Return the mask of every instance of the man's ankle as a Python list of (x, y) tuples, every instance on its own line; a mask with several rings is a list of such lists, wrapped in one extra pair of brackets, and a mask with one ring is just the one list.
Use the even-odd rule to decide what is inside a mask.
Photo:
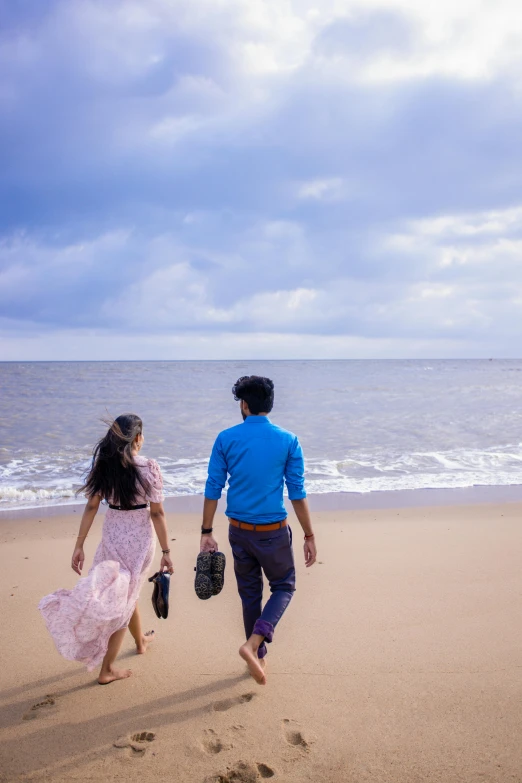
[(251, 649), (257, 652), (257, 651), (264, 640), (264, 637), (258, 634), (252, 634), (249, 638), (247, 642)]

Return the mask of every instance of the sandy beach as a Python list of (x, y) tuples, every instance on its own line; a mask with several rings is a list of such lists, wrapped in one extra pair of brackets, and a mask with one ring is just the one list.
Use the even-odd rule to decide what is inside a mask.
[[(230, 557), (223, 594), (204, 603), (193, 592), (193, 566), (197, 552), (199, 515), (168, 514), (175, 568), (170, 619), (158, 621), (153, 613), (148, 582), (140, 600), (145, 629), (154, 628), (158, 637), (145, 656), (135, 656), (130, 634), (121, 654), (134, 676), (104, 688), (80, 665), (63, 660), (56, 651), (36, 607), (40, 597), (60, 587), (72, 587), (76, 578), (69, 565), (80, 514), (1, 521), (0, 609), (4, 628), (0, 675), (1, 723), (0, 781), (179, 781), (185, 783), (273, 780), (290, 783), (309, 781), (489, 783), (522, 780), (522, 641), (520, 600), (522, 592), (520, 502), (471, 506), (315, 512), (314, 516), (320, 563), (306, 571), (301, 559), (301, 537), (294, 528), (298, 567), (298, 589), (269, 653), (268, 685), (260, 688), (246, 674), (236, 651), (243, 638), (240, 607)], [(216, 526), (220, 547), (229, 555), (226, 520), (221, 515)], [(98, 518), (86, 546), (88, 566), (101, 532)]]

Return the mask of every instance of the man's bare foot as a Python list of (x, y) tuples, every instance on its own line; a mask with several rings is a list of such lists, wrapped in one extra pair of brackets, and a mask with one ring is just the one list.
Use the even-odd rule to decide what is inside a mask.
[[(266, 670), (267, 664), (266, 656), (265, 658), (259, 659), (258, 658), (259, 663), (263, 669), (264, 670)], [(248, 665), (246, 667), (247, 672), (250, 674), (250, 671)]]
[(240, 647), (239, 652), (240, 655), (246, 663), (250, 674), (259, 685), (266, 685), (266, 677), (263, 670), (264, 666), (257, 657), (257, 650), (253, 650), (248, 643), (246, 643)]
[(101, 672), (98, 679), (98, 683), (102, 685), (108, 684), (114, 681), (128, 678), (132, 675), (132, 671), (128, 669), (122, 670), (112, 669), (106, 672)]
[(137, 644), (137, 654), (143, 654), (146, 652), (148, 645), (154, 640), (155, 634), (153, 630), (146, 633), (142, 638), (141, 644)]

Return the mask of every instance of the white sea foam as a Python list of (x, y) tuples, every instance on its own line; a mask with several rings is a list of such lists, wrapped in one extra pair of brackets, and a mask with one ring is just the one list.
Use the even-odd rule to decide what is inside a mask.
[[(464, 449), (441, 452), (419, 452), (407, 454), (352, 455), (340, 460), (326, 459), (310, 459), (306, 461), (305, 478), (308, 494), (317, 494), (337, 492), (364, 493), (395, 490), (462, 488), (474, 486), (522, 485), (522, 444), (483, 450)], [(11, 460), (8, 468), (10, 477), (17, 479), (8, 483), (0, 482), (0, 509), (41, 506), (77, 502), (75, 491), (80, 485), (86, 462), (75, 460), (72, 465), (49, 466), (47, 457), (38, 481), (37, 458), (32, 457), (29, 465), (22, 460)], [(158, 458), (163, 473), (165, 496), (170, 497), (203, 494), (207, 473), (207, 460)]]
[(8, 486), (3, 486), (0, 490), (0, 509), (23, 508), (29, 509), (44, 506), (60, 505), (66, 503), (72, 503), (79, 502), (76, 498), (75, 491), (68, 489), (59, 487), (53, 490), (43, 489), (20, 489), (16, 487)]

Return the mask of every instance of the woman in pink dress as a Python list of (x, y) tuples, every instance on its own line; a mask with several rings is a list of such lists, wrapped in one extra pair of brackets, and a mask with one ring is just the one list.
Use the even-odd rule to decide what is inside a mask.
[(72, 558), (72, 569), (81, 576), (85, 558), (83, 546), (102, 499), (109, 503), (103, 526), (102, 538), (87, 576), (79, 580), (73, 590), (60, 589), (40, 601), (39, 608), (59, 652), (66, 658), (84, 663), (89, 671), (101, 664), (98, 682), (103, 685), (131, 676), (131, 670), (114, 669), (127, 627), (135, 640), (138, 654), (144, 654), (154, 632), (143, 634), (137, 600), (155, 552), (154, 529), (162, 549), (161, 570), (174, 572), (168, 545), (168, 534), (163, 505), (162, 478), (159, 466), (154, 460), (138, 456), (144, 440), (141, 419), (133, 414), (119, 416), (94, 449), (92, 466), (83, 488), (88, 498)]

